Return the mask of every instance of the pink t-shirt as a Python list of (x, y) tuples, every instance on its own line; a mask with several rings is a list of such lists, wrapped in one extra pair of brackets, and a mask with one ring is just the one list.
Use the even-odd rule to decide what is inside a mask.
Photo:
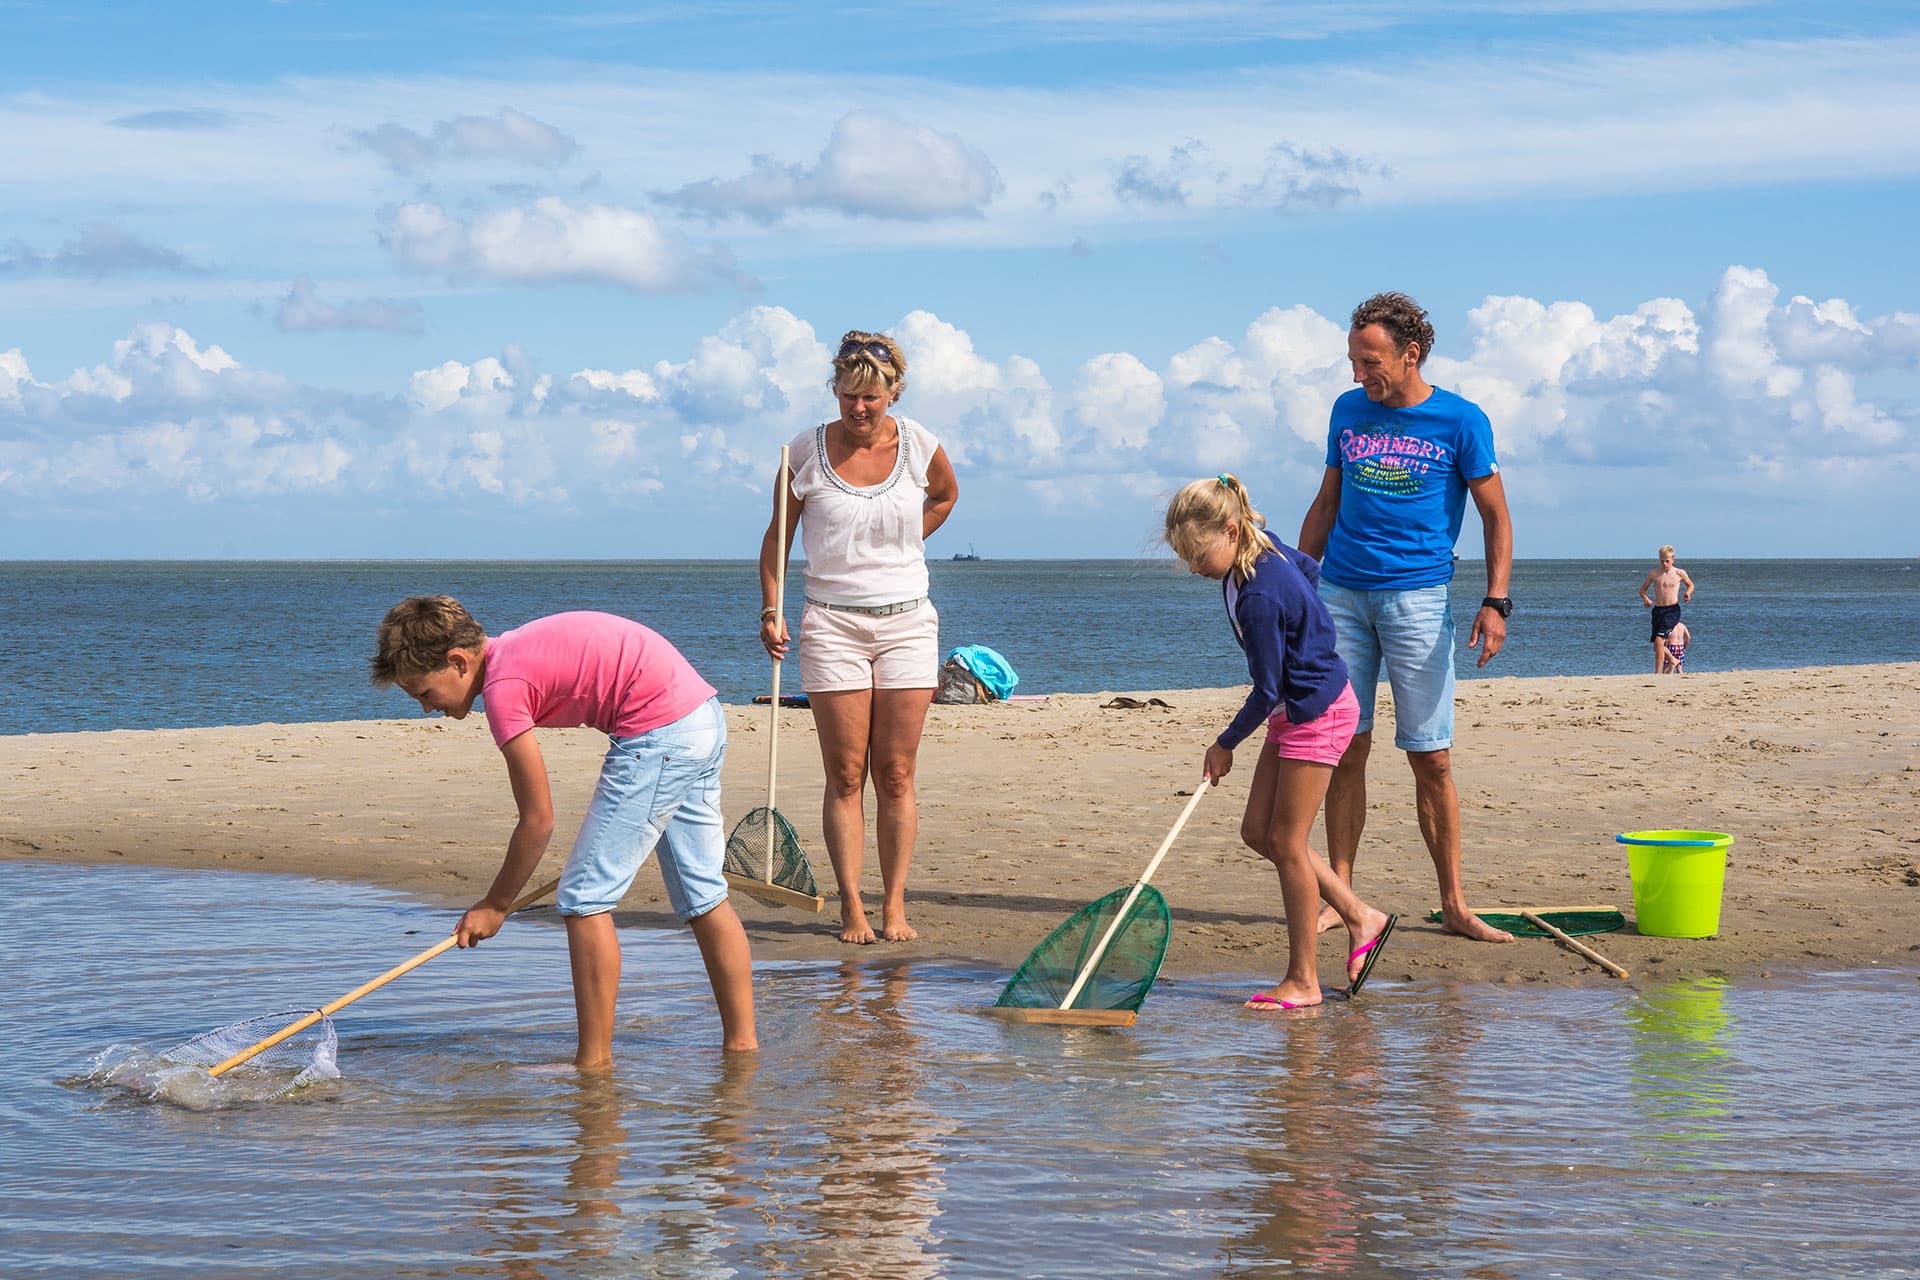
[(481, 704), (494, 740), (501, 746), (533, 727), (592, 727), (615, 737), (627, 737), (667, 725), (687, 715), (716, 693), (668, 640), (639, 623), (606, 612), (568, 612), (537, 619), (487, 640)]

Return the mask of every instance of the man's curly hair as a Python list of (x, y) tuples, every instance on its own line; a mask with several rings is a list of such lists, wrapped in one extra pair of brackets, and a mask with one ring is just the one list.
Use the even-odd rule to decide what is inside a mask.
[(1404, 352), (1410, 343), (1419, 343), (1417, 364), (1423, 365), (1433, 346), (1434, 331), (1426, 311), (1408, 295), (1398, 292), (1384, 292), (1368, 298), (1353, 311), (1349, 328), (1356, 331), (1374, 324), (1380, 325), (1393, 340), (1397, 351)]

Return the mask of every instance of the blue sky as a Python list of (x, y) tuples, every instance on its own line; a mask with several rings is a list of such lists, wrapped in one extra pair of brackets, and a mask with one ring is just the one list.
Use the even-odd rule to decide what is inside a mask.
[(152, 7), (0, 0), (0, 556), (747, 556), (756, 548), (778, 443), (831, 413), (827, 346), (853, 326), (892, 331), (912, 362), (902, 410), (943, 438), (963, 485), (945, 543), (1000, 557), (1141, 554), (1167, 494), (1192, 476), (1235, 469), (1287, 539), (1319, 480), (1328, 405), (1346, 386), (1344, 315), (1372, 291), (1403, 288), (1429, 307), (1439, 333), (1429, 378), (1480, 401), (1494, 421), (1522, 556), (1640, 555), (1667, 541), (1693, 556), (1920, 554), (1920, 261), (1910, 228), (1920, 196), (1920, 18), (1910, 5), (1663, 0), (1466, 0), (1445, 6), (1221, 0), (803, 6), (732, 3), (518, 7), (233, 2)]

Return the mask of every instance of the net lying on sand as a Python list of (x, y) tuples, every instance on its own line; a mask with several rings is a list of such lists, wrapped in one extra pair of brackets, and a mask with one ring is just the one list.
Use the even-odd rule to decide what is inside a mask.
[[(1588, 910), (1579, 909), (1541, 909), (1533, 913), (1569, 936), (1584, 936), (1617, 931), (1625, 927), (1625, 917), (1620, 911), (1611, 909)], [(1551, 933), (1534, 925), (1517, 912), (1486, 911), (1474, 913), (1478, 918), (1495, 928), (1507, 931), (1518, 937), (1549, 937)], [(1435, 909), (1426, 918), (1431, 922), (1440, 922), (1443, 918), (1441, 910)]]
[[(1137, 1012), (1158, 974), (1171, 933), (1171, 914), (1158, 889), (1145, 885), (1070, 1008), (1078, 1010), (1108, 1010)], [(998, 1008), (1059, 1009), (1091, 954), (1134, 889), (1129, 885), (1082, 907), (1052, 932), (1018, 968), (994, 1004)]]

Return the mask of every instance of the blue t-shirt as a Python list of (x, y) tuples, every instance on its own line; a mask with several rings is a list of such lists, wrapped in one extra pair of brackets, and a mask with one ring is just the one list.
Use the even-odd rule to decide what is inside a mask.
[(1452, 578), (1454, 546), (1462, 525), (1468, 482), (1499, 471), (1489, 420), (1477, 405), (1453, 393), (1434, 386), (1425, 402), (1409, 408), (1388, 408), (1372, 402), (1360, 387), (1339, 397), (1331, 413), (1326, 465), (1342, 471), (1340, 505), (1322, 558), (1322, 577), (1337, 585), (1358, 590), (1411, 589), (1446, 583)]

